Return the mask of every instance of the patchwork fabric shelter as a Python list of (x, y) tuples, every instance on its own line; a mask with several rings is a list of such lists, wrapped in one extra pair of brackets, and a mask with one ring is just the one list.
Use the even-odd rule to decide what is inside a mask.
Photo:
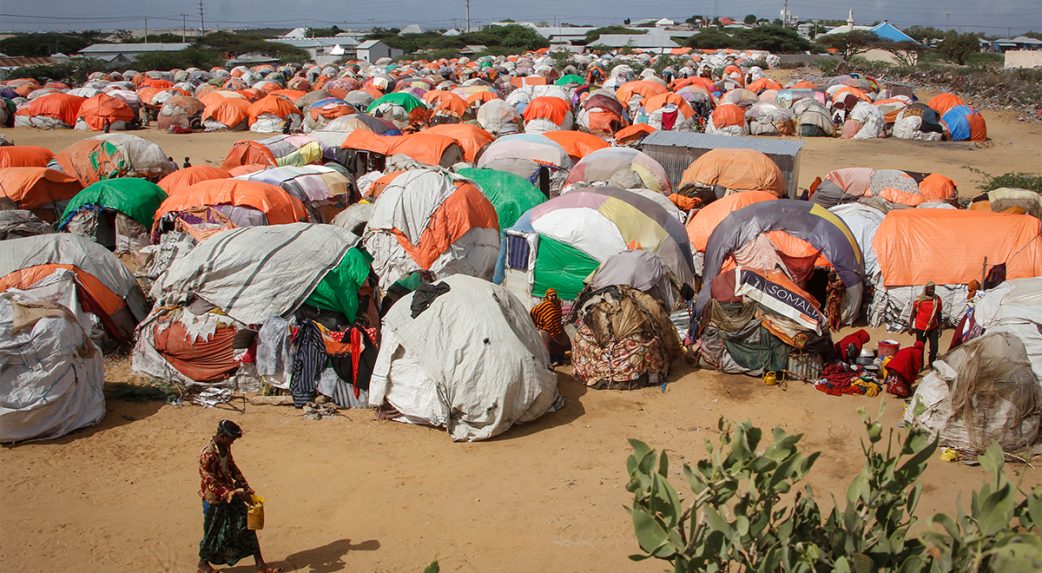
[[(96, 316), (107, 334), (119, 341), (131, 341), (136, 324), (148, 313), (144, 296), (130, 271), (107, 249), (84, 237), (63, 233), (42, 235), (5, 241), (0, 252), (0, 292), (12, 289), (27, 290), (38, 285), (42, 287), (58, 280), (54, 275), (68, 275), (76, 287), (73, 292), (59, 291), (64, 300), (75, 298), (80, 309)], [(91, 324), (85, 324), (84, 329), (91, 332)]]
[(663, 166), (646, 154), (634, 149), (622, 147), (611, 147), (594, 151), (578, 162), (569, 172), (566, 184), (585, 183), (606, 183), (612, 186), (630, 189), (641, 188), (667, 195), (673, 190)]
[(378, 196), (363, 239), (366, 250), (374, 256), (373, 269), (379, 278), (381, 287), (386, 289), (397, 280), (419, 270), (431, 271), (436, 277), (464, 274), (487, 279), (491, 278), (500, 244), (499, 229), (496, 211), (477, 186), (466, 179), (441, 170), (425, 168), (407, 171), (394, 177)]
[(230, 170), (238, 166), (253, 164), (276, 166), (301, 166), (319, 162), (323, 156), (322, 148), (318, 141), (308, 135), (279, 135), (261, 140), (241, 140), (235, 143), (222, 164), (223, 169)]
[(809, 202), (785, 199), (751, 204), (728, 215), (711, 234), (706, 246), (703, 285), (696, 308), (698, 314), (704, 312), (711, 298), (712, 281), (724, 271), (725, 261), (733, 260), (738, 266), (770, 271), (780, 264), (794, 278), (793, 282), (798, 285), (806, 282), (814, 268), (825, 266), (833, 268), (842, 280), (846, 289), (842, 309), (844, 323), (851, 323), (857, 316), (864, 290), (864, 268), (863, 255), (851, 231), (841, 219), (822, 207)]
[(506, 233), (506, 242), (497, 267), (496, 279), (523, 297), (542, 297), (548, 288), (554, 288), (563, 300), (574, 300), (582, 289), (586, 278), (610, 257), (623, 251), (636, 249), (650, 251), (658, 256), (680, 284), (694, 284), (690, 246), (682, 224), (655, 201), (641, 195), (613, 187), (590, 187), (574, 191), (540, 204), (523, 215)]
[(159, 378), (191, 384), (223, 382), (240, 364), (233, 354), (233, 341), (239, 329), (281, 319), (283, 337), (288, 319), (304, 304), (337, 313), (352, 322), (360, 311), (358, 291), (368, 275), (370, 258), (356, 247), (358, 238), (347, 230), (328, 225), (296, 223), (276, 226), (235, 229), (216, 234), (175, 262), (152, 286), (152, 296), (158, 301), (155, 309), (141, 325), (132, 363), (135, 371)]
[(85, 186), (95, 183), (101, 180), (122, 177), (137, 177), (153, 180), (158, 180), (176, 170), (176, 165), (168, 159), (168, 155), (156, 144), (138, 136), (122, 134), (102, 134), (85, 139), (73, 144), (56, 154), (55, 160), (64, 172), (76, 178)]

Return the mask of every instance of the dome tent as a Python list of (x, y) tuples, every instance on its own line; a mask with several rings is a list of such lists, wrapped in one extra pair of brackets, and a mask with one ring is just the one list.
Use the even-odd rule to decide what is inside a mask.
[[(102, 352), (91, 340), (73, 312), (43, 294), (39, 296), (31, 289), (27, 291), (10, 290), (0, 294), (0, 357), (4, 358), (4, 367), (0, 372), (0, 441), (5, 443), (58, 438), (80, 428), (98, 423), (104, 416), (106, 411), (103, 391), (104, 373)], [(73, 279), (66, 274), (62, 280), (51, 285), (65, 292), (76, 291)]]
[(221, 382), (239, 367), (233, 355), (233, 341), (237, 331), (249, 325), (261, 325), (273, 318), (289, 319), (303, 304), (338, 314), (351, 324), (362, 311), (358, 290), (368, 276), (370, 257), (357, 248), (358, 238), (347, 230), (327, 225), (295, 223), (284, 225), (234, 229), (219, 233), (204, 241), (172, 265), (153, 285), (151, 293), (158, 304), (140, 326), (132, 363), (134, 371), (163, 379), (192, 384)]
[[(41, 235), (5, 241), (0, 252), (0, 292), (13, 288), (26, 290), (36, 285), (50, 284), (61, 275), (70, 275), (76, 288), (69, 294), (82, 309), (96, 317), (105, 333), (118, 341), (131, 341), (136, 324), (148, 314), (145, 298), (133, 275), (111, 252), (85, 237), (63, 233)], [(92, 332), (93, 324), (83, 324), (86, 331)]]
[(149, 245), (149, 230), (152, 226), (155, 213), (167, 196), (159, 186), (143, 179), (133, 178), (119, 178), (96, 183), (79, 192), (68, 204), (57, 226), (58, 230), (64, 230), (88, 237), (118, 254), (127, 253), (138, 254), (142, 248)]
[(459, 273), (491, 279), (500, 242), (496, 211), (476, 185), (465, 179), (443, 170), (424, 168), (407, 171), (393, 177), (377, 198), (363, 240), (366, 249), (374, 257), (373, 270), (380, 279), (381, 287), (386, 288), (401, 278), (419, 270), (429, 270), (438, 278)]
[(508, 430), (512, 425), (532, 421), (550, 411), (558, 400), (556, 376), (548, 369), (549, 358), (525, 307), (503, 288), (474, 277), (455, 274), (435, 284), (448, 290), (421, 305), (422, 290), (409, 294), (393, 306), (384, 318), (380, 353), (374, 368), (369, 405), (389, 412), (391, 419), (446, 428), (453, 441), (478, 441), (492, 438)]
[(528, 211), (506, 233), (506, 239), (497, 264), (496, 281), (501, 282), (524, 300), (543, 296), (548, 288), (554, 288), (563, 300), (574, 300), (582, 289), (586, 277), (613, 255), (626, 250), (640, 249), (655, 253), (680, 284), (694, 284), (690, 246), (682, 224), (654, 200), (629, 191), (611, 187), (589, 187), (576, 190), (541, 204)]
[[(741, 248), (752, 248), (754, 252), (746, 253), (751, 260), (760, 261), (764, 255), (786, 267), (789, 275), (797, 278), (794, 282), (799, 285), (808, 279), (812, 270), (822, 264), (832, 267), (840, 276), (846, 289), (843, 304), (843, 322), (848, 324), (856, 318), (864, 289), (864, 266), (861, 250), (849, 229), (841, 219), (819, 205), (797, 200), (780, 199), (755, 203), (732, 213), (717, 226), (707, 242), (703, 275), (703, 285), (696, 308), (698, 314), (704, 312), (710, 300), (713, 280), (724, 271), (725, 263), (731, 258), (742, 267), (742, 257), (735, 256)], [(772, 266), (761, 270), (774, 270)]]

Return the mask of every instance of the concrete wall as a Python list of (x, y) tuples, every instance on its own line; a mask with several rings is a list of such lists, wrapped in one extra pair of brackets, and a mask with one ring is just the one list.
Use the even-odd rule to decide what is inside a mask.
[(1005, 68), (1027, 68), (1042, 67), (1042, 51), (1018, 50), (1005, 51)]

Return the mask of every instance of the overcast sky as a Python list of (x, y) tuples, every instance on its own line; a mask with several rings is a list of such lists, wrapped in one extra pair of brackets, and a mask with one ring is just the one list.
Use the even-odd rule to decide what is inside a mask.
[[(466, 0), (402, 0), (355, 2), (323, 0), (204, 0), (206, 28), (269, 27), (337, 26), (362, 29), (370, 26), (395, 27), (414, 22), (431, 29), (465, 25)], [(798, 18), (846, 19), (848, 8), (854, 7), (855, 22), (862, 25), (886, 19), (902, 28), (917, 24), (973, 30), (997, 35), (1016, 34), (1031, 30), (1042, 30), (1042, 0), (946, 0), (864, 0), (848, 3), (825, 0), (790, 0), (790, 12)], [(471, 19), (475, 24), (509, 18), (520, 21), (604, 25), (628, 19), (668, 17), (680, 21), (693, 14), (729, 16), (739, 19), (750, 13), (769, 18), (778, 18), (783, 2), (733, 0), (724, 2), (667, 0), (649, 3), (624, 0), (471, 0)], [(199, 27), (199, 0), (0, 0), (0, 30), (22, 31), (80, 29), (142, 29), (148, 16), (150, 29), (181, 27), (182, 13), (187, 15), (188, 28)]]

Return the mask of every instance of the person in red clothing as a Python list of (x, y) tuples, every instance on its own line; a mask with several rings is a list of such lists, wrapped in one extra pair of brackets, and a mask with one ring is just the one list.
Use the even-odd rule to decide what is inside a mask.
[(886, 391), (901, 398), (906, 398), (912, 395), (911, 387), (922, 368), (923, 353), (925, 345), (922, 341), (917, 341), (913, 347), (900, 348), (886, 365)]
[(835, 346), (836, 356), (843, 362), (849, 364), (854, 364), (860, 355), (862, 348), (870, 341), (870, 335), (865, 329), (861, 329), (848, 335), (840, 340)]
[(934, 283), (928, 282), (924, 288), (923, 294), (913, 302), (911, 320), (911, 329), (919, 342), (929, 342), (929, 364), (933, 363), (937, 357), (942, 313), (942, 304), (940, 298), (936, 296)]

